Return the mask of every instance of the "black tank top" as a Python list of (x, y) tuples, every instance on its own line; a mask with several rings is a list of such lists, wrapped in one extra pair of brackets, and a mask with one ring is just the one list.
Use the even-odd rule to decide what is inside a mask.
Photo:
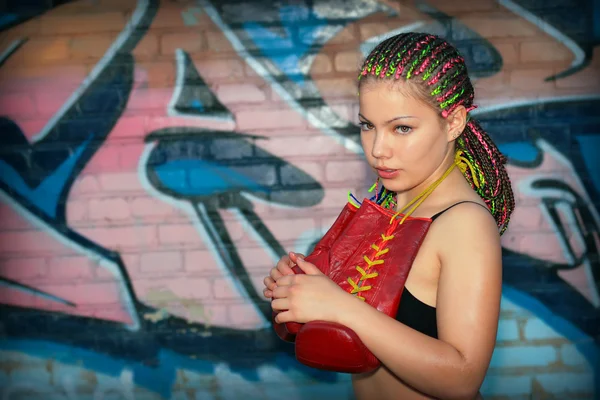
[[(438, 338), (436, 312), (436, 308), (422, 302), (412, 295), (408, 289), (404, 288), (402, 293), (401, 298), (396, 316), (396, 320), (422, 333), (434, 338)], [(484, 206), (480, 204), (472, 201), (462, 201), (452, 205), (431, 217), (433, 221), (445, 212), (458, 204), (469, 202)]]

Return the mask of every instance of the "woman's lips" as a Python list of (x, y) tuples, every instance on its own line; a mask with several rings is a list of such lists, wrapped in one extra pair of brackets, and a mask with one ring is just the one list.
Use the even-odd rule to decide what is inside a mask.
[(397, 176), (399, 172), (399, 170), (387, 169), (381, 169), (377, 168), (376, 170), (379, 177), (385, 179), (389, 179), (393, 178)]

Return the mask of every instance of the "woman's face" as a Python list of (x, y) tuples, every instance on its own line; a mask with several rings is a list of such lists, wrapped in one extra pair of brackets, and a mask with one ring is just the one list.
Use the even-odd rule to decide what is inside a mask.
[(410, 92), (410, 86), (398, 81), (371, 81), (361, 84), (359, 95), (359, 122), (361, 129), (361, 141), (368, 162), (381, 179), (382, 184), (389, 190), (399, 192), (410, 190), (422, 183), (438, 169), (449, 149), (448, 130), (443, 126), (441, 118), (431, 106), (418, 99), (417, 94)]

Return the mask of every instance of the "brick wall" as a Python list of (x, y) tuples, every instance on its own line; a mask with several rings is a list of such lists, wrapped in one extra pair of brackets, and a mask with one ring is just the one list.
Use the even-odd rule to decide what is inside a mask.
[(285, 250), (307, 251), (333, 221), (350, 190), (362, 197), (374, 179), (363, 161), (357, 139), (355, 73), (364, 53), (385, 35), (401, 28), (432, 32), (450, 38), (464, 56), (476, 87), (476, 115), (508, 157), (518, 207), (503, 241), (505, 285), (497, 347), (482, 391), (486, 399), (583, 399), (598, 396), (599, 216), (600, 170), (593, 151), (599, 145), (599, 71), (597, 2), (559, 0), (398, 2), (392, 1), (222, 2), (218, 1), (65, 1), (51, 9), (9, 0), (0, 20), (0, 256), (2, 326), (0, 381), (3, 399), (93, 398), (180, 399), (294, 398), (352, 398), (347, 376), (310, 370), (295, 362), (292, 347), (274, 337), (260, 299), (261, 277)]

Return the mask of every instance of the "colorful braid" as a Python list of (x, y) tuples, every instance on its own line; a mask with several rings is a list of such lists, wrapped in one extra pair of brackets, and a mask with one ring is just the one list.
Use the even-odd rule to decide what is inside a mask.
[[(456, 48), (440, 37), (432, 34), (411, 32), (396, 35), (379, 43), (366, 58), (358, 77), (360, 86), (366, 79), (412, 79), (418, 83), (416, 87), (422, 96), (440, 112), (441, 117), (446, 118), (458, 107), (462, 105), (469, 111), (473, 109), (474, 91), (464, 60)], [(471, 163), (477, 176), (473, 178), (471, 170), (467, 168), (463, 173), (467, 180), (488, 206), (495, 219), (502, 235), (506, 231), (515, 204), (511, 183), (505, 167), (507, 160), (477, 121), (470, 117), (462, 134), (456, 141), (456, 146)], [(392, 195), (383, 188), (377, 197), (389, 204)], [(422, 79), (414, 79), (417, 75)]]

